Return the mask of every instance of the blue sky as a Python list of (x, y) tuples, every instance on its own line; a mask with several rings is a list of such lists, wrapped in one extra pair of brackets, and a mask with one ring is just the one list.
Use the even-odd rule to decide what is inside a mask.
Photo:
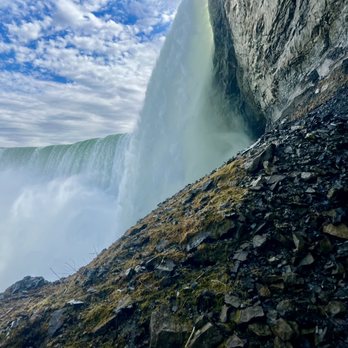
[(141, 108), (147, 83), (165, 37), (175, 15), (179, 0), (1, 0), (0, 5), (0, 146), (35, 146), (62, 143), (69, 143), (90, 138), (131, 131)]

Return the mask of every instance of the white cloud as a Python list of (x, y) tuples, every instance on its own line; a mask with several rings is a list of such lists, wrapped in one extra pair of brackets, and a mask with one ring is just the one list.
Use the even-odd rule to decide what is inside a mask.
[[(7, 30), (10, 41), (0, 41), (0, 52), (8, 56), (0, 61), (0, 146), (11, 146), (42, 145), (71, 142), (110, 134), (131, 131), (143, 102), (146, 86), (158, 53), (163, 42), (164, 32), (152, 32), (153, 28), (170, 23), (173, 19), (178, 1), (168, 2), (161, 0), (121, 0), (116, 3), (119, 8), (110, 0), (96, 0), (74, 1), (70, 0), (46, 1), (13, 0), (12, 2), (2, 2), (0, 6), (0, 19)], [(131, 15), (138, 17), (134, 23), (128, 24), (121, 20)], [(12, 19), (5, 16), (5, 11), (12, 13)], [(121, 9), (124, 13), (117, 13)]]

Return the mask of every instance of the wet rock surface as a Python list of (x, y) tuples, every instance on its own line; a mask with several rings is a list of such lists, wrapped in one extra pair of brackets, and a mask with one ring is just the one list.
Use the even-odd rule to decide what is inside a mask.
[[(73, 345), (80, 347), (301, 347), (348, 347), (348, 341), (348, 243), (346, 228), (348, 221), (347, 209), (348, 167), (348, 89), (337, 91), (337, 96), (298, 120), (279, 122), (252, 147), (201, 180), (187, 187), (165, 202), (126, 233), (122, 238), (76, 274), (58, 283), (29, 288), (24, 291), (7, 291), (6, 297), (0, 298), (0, 347), (61, 347)], [(190, 196), (190, 203), (182, 204)]]
[[(312, 102), (324, 92), (328, 94), (347, 82), (348, 33), (346, 29), (346, 19), (348, 11), (348, 3), (343, 0), (328, 2), (320, 0), (293, 1), (289, 0), (258, 1), (240, 0), (210, 0), (210, 10), (213, 24), (216, 48), (215, 61), (218, 79), (229, 98), (241, 98), (244, 120), (255, 127), (260, 127), (260, 113), (267, 119), (276, 119), (281, 116), (290, 117), (296, 112), (308, 111)], [(224, 64), (224, 57), (228, 57), (228, 63)], [(248, 113), (248, 108), (254, 112)]]

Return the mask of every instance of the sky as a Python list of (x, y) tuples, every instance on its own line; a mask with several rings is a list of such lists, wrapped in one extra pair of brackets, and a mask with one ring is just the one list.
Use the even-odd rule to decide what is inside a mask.
[(144, 99), (147, 84), (161, 47), (175, 15), (179, 0), (0, 0), (0, 147), (29, 146), (38, 146), (67, 143), (119, 133), (129, 132), (133, 129)]

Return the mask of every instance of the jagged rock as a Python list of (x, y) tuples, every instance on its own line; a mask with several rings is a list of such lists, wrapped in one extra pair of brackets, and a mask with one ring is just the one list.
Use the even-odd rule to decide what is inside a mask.
[(238, 310), (235, 315), (233, 320), (236, 324), (240, 324), (247, 323), (256, 318), (260, 318), (264, 316), (264, 312), (262, 307), (260, 306), (255, 306), (253, 307), (249, 307), (245, 309)]
[(176, 264), (171, 260), (169, 259), (165, 259), (167, 260), (162, 259), (160, 263), (156, 266), (156, 270), (161, 272), (164, 273), (171, 273), (176, 268)]
[[(346, 1), (337, 1), (326, 7), (325, 2), (314, 0), (309, 0), (304, 3), (300, 3), (292, 1), (252, 2), (245, 0), (230, 0), (218, 1), (210, 0), (216, 47), (215, 56), (215, 61), (221, 62), (222, 57), (229, 57), (229, 64), (217, 64), (218, 75), (223, 88), (233, 82), (236, 87), (227, 89), (226, 94), (235, 98), (237, 85), (241, 91), (243, 104), (260, 111), (268, 119), (273, 120), (283, 116), (287, 116), (295, 110), (303, 114), (320, 95), (322, 90), (314, 85), (324, 85), (327, 90), (324, 93), (337, 89), (340, 84), (335, 74), (344, 74), (341, 64), (347, 57), (347, 49), (348, 35), (345, 29), (345, 14), (347, 10)], [(246, 115), (246, 120), (258, 127), (260, 115), (254, 112), (253, 117)]]
[(241, 305), (241, 300), (236, 296), (231, 295), (227, 294), (226, 294), (224, 298), (225, 303), (235, 308), (239, 308)]
[(236, 253), (233, 257), (233, 259), (238, 261), (243, 262), (247, 260), (249, 253), (250, 252), (244, 251), (240, 251)]
[(201, 191), (204, 192), (209, 190), (213, 188), (214, 186), (214, 182), (213, 180), (209, 180), (205, 182), (201, 188)]
[(231, 308), (225, 305), (223, 305), (220, 313), (220, 322), (225, 323), (228, 321), (230, 310)]
[(136, 274), (136, 271), (132, 268), (128, 268), (125, 272), (125, 277), (128, 281), (129, 280)]
[(343, 224), (336, 226), (332, 224), (330, 224), (323, 227), (323, 232), (333, 236), (345, 239), (348, 239), (348, 229), (347, 225)]
[(168, 240), (164, 239), (163, 239), (159, 241), (156, 246), (156, 251), (160, 253), (161, 252), (165, 250), (169, 244), (170, 244)]
[(66, 303), (70, 306), (77, 308), (82, 307), (85, 303), (82, 301), (73, 299), (71, 300), (70, 300)]
[(292, 234), (293, 238), (293, 241), (295, 245), (297, 253), (298, 252), (302, 252), (304, 248), (305, 244), (303, 237), (295, 233)]
[(313, 264), (315, 260), (311, 253), (309, 253), (299, 262), (299, 266), (307, 266)]
[(48, 325), (48, 335), (51, 337), (53, 337), (60, 329), (63, 325), (64, 324), (65, 316), (66, 309), (61, 309), (54, 311), (51, 315)]
[(254, 173), (264, 161), (269, 161), (273, 156), (275, 145), (270, 143), (267, 147), (258, 154), (253, 157), (252, 159), (245, 163), (244, 167), (246, 171), (250, 173)]
[(187, 325), (178, 319), (173, 316), (167, 308), (162, 307), (157, 310), (153, 312), (151, 316), (150, 329), (150, 348), (164, 348), (162, 347), (175, 348), (184, 346), (188, 339), (190, 331)]
[(271, 292), (269, 288), (267, 286), (259, 284), (256, 285), (258, 292), (258, 294), (263, 298), (267, 298), (271, 296)]
[(326, 306), (326, 310), (331, 316), (335, 316), (346, 312), (346, 306), (343, 302), (335, 301), (330, 301), (328, 305)]
[(108, 268), (104, 266), (99, 267), (90, 269), (85, 269), (83, 273), (85, 275), (85, 279), (83, 283), (84, 286), (87, 286), (92, 285), (98, 282), (103, 280), (105, 276), (108, 271)]
[(272, 185), (277, 184), (284, 180), (287, 177), (284, 175), (273, 175), (267, 180), (267, 184), (270, 185)]
[(309, 181), (313, 179), (315, 177), (314, 173), (308, 172), (302, 172), (301, 175), (301, 179), (305, 181)]
[(195, 333), (193, 337), (190, 341), (186, 346), (188, 348), (212, 348), (218, 346), (223, 340), (223, 336), (220, 331), (216, 326), (211, 323), (207, 323), (200, 329)]
[(5, 295), (12, 295), (23, 292), (37, 289), (49, 283), (42, 277), (36, 277), (26, 276), (21, 280), (17, 282), (5, 290)]
[(211, 237), (211, 232), (207, 231), (204, 231), (197, 234), (190, 240), (186, 246), (186, 250), (189, 251), (195, 249), (209, 238)]
[(208, 315), (202, 314), (204, 315), (201, 315), (195, 320), (194, 325), (195, 329), (199, 329), (203, 327), (209, 320), (207, 316)]
[(234, 335), (228, 339), (226, 343), (226, 348), (233, 348), (244, 347), (245, 345), (245, 341), (240, 338), (236, 335)]
[(271, 327), (271, 328), (274, 334), (282, 340), (284, 341), (288, 341), (292, 339), (296, 334), (296, 333), (288, 322), (281, 318), (280, 317)]
[(294, 305), (293, 301), (289, 300), (290, 299), (286, 299), (279, 302), (276, 307), (277, 312), (281, 315), (279, 316), (285, 317), (290, 314), (296, 313), (296, 308)]
[(263, 337), (267, 337), (272, 335), (272, 333), (268, 325), (264, 324), (254, 323), (255, 324), (250, 324), (248, 327), (251, 332), (258, 336)]
[(253, 245), (254, 248), (258, 248), (265, 244), (265, 243), (267, 240), (267, 235), (258, 235), (254, 236), (252, 241)]
[(95, 335), (102, 335), (109, 330), (116, 330), (123, 323), (130, 319), (132, 314), (135, 309), (135, 304), (131, 303), (131, 298), (127, 297), (123, 299), (113, 311), (113, 315), (112, 315), (93, 328), (92, 333)]

